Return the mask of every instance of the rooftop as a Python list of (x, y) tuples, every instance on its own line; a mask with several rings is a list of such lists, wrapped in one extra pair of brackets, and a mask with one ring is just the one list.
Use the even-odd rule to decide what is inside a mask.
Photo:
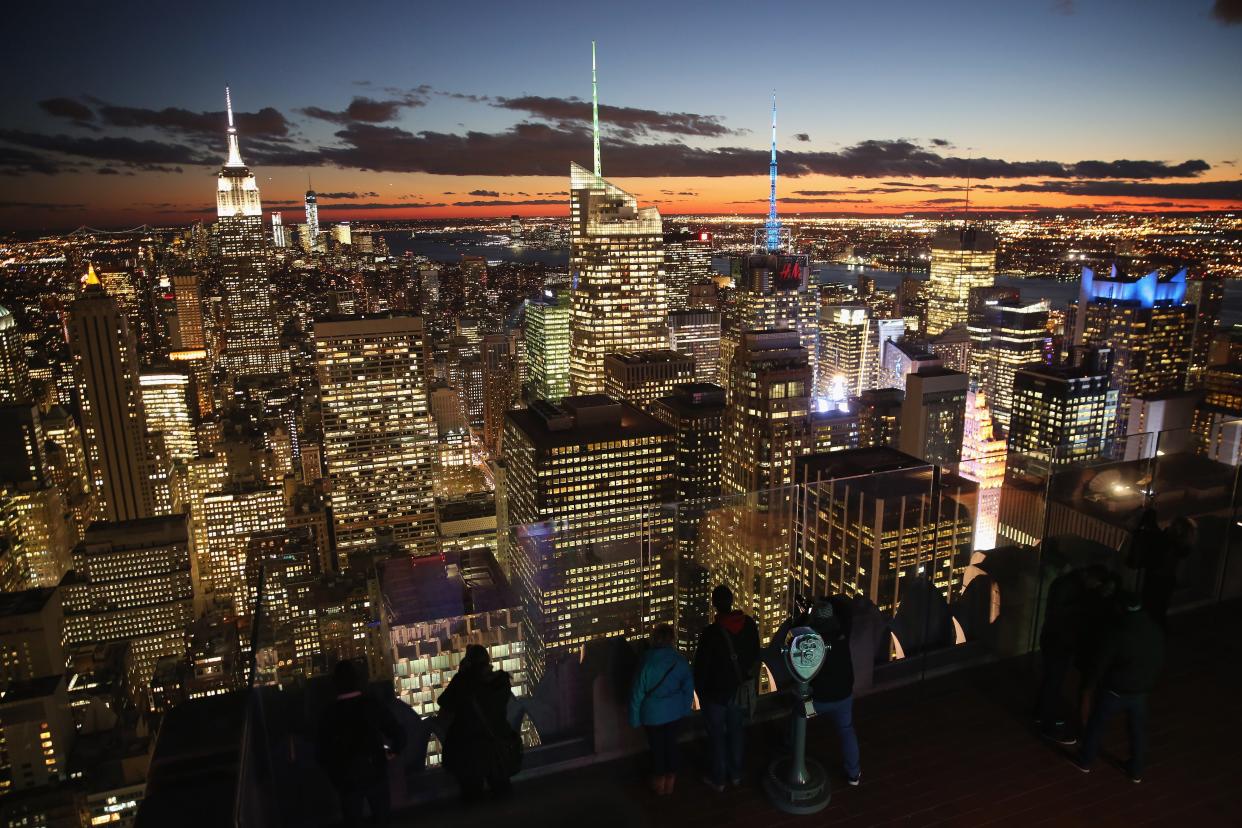
[(9, 593), (0, 592), (0, 618), (40, 612), (55, 592), (55, 587), (44, 587)]

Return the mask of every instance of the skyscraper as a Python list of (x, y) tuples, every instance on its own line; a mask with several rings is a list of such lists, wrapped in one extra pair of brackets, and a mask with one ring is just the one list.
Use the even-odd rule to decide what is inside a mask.
[(939, 367), (926, 367), (907, 376), (900, 431), (900, 445), (903, 452), (929, 463), (956, 469), (961, 456), (967, 402), (968, 378), (965, 373)]
[(1210, 356), (1211, 347), (1218, 327), (1225, 294), (1225, 282), (1223, 276), (1197, 273), (1188, 277), (1185, 300), (1196, 307), (1195, 326), (1192, 338), (1191, 352), (1187, 375), (1187, 388), (1197, 388), (1203, 385), (1204, 375), (1212, 363)]
[(321, 250), (321, 234), (318, 214), (317, 195), (313, 189), (308, 189), (305, 195), (306, 236), (305, 240), (307, 252), (316, 252)]
[(816, 398), (830, 398), (833, 383), (840, 383), (849, 396), (858, 396), (862, 390), (876, 386), (875, 379), (879, 362), (870, 312), (866, 306), (831, 305), (824, 308), (821, 314), (819, 338), (819, 373), (816, 380)]
[(717, 383), (719, 378), (721, 331), (721, 313), (713, 310), (671, 310), (669, 314), (670, 346), (673, 350), (692, 356), (694, 360), (695, 381), (701, 383)]
[(596, 164), (593, 172), (571, 162), (570, 173), (570, 271), (572, 280), (570, 372), (572, 392), (578, 395), (600, 393), (604, 387), (604, 358), (607, 353), (667, 348), (667, 293), (660, 272), (663, 261), (661, 213), (654, 207), (639, 208), (635, 197), (605, 180), (600, 170), (598, 120), (596, 116), (594, 151)]
[(100, 517), (114, 522), (149, 517), (155, 513), (156, 497), (151, 479), (154, 462), (148, 451), (146, 422), (139, 381), (139, 369), (135, 343), (128, 325), (115, 302), (105, 291), (91, 266), (83, 282), (81, 295), (72, 303), (69, 314), (69, 329), (76, 379), (80, 394), (83, 436), (94, 489), (99, 499)]
[(807, 353), (801, 345), (796, 330), (748, 331), (742, 336), (741, 345), (731, 361), (722, 454), (722, 489), (725, 494), (763, 493), (792, 483), (794, 459), (807, 450), (812, 383)]
[(519, 396), (519, 377), (516, 333), (484, 335), (482, 347), (483, 385), (483, 432), (484, 444), (494, 457), (500, 453), (502, 432), (505, 412), (513, 407)]
[(664, 267), (670, 311), (687, 310), (690, 286), (709, 277), (711, 273), (712, 256), (711, 233), (683, 229), (666, 232), (664, 236)]
[(1114, 263), (1107, 274), (1099, 274), (1084, 266), (1078, 301), (1072, 308), (1074, 317), (1074, 345), (1080, 348), (1106, 348), (1112, 351), (1112, 384), (1118, 393), (1116, 430), (1121, 434), (1129, 420), (1130, 402), (1134, 396), (1184, 390), (1186, 384), (1196, 320), (1196, 307), (1185, 300), (1187, 290), (1186, 269), (1164, 274), (1154, 270), (1141, 277), (1128, 274)]
[(386, 317), (315, 322), (314, 332), (316, 370), (321, 391), (325, 460), (331, 485), (331, 501), (337, 544), (342, 563), (349, 551), (374, 544), (377, 530), (391, 530), (393, 540), (415, 554), (431, 554), (437, 550), (432, 474), (435, 431), (428, 405), (427, 378), (427, 346), (422, 318), (388, 315)]
[(958, 471), (961, 477), (978, 484), (978, 499), (975, 509), (975, 529), (973, 550), (990, 550), (996, 546), (998, 519), (1002, 485), (1004, 480), (1006, 460), (1006, 442), (1003, 437), (998, 437), (994, 428), (993, 417), (984, 390), (979, 389), (968, 392), (961, 458)]
[(936, 336), (956, 325), (963, 325), (967, 322), (969, 297), (971, 288), (991, 286), (994, 282), (996, 267), (996, 244), (994, 235), (978, 229), (968, 227), (947, 229), (937, 234), (931, 245), (930, 274), (926, 289), (927, 311), (927, 336)]
[(288, 241), (282, 218), (281, 212), (272, 212), (271, 217), (273, 240), (273, 246), (277, 248), (284, 248), (288, 246)]
[(967, 367), (961, 367), (946, 360), (946, 367), (967, 372), (972, 384), (979, 387), (983, 386), (988, 369), (988, 360), (990, 352), (992, 329), (996, 320), (996, 309), (1001, 303), (1016, 304), (1020, 299), (1019, 291), (1013, 288), (992, 285), (972, 288), (968, 292), (966, 329), (968, 343), (967, 350)]
[(33, 399), (33, 394), (24, 347), (16, 321), (8, 309), (0, 306), (0, 402), (14, 402)]
[(528, 650), (535, 684), (552, 661), (597, 638), (640, 635), (657, 622), (672, 622), (674, 615), (672, 516), (657, 507), (673, 499), (675, 448), (673, 430), (646, 414), (601, 395), (565, 398), (558, 406), (542, 400), (506, 415), (505, 430), (508, 552), (513, 584), (521, 600), (529, 627)]
[(1116, 392), (1110, 389), (1110, 380), (1106, 365), (1096, 364), (1082, 367), (1032, 367), (1020, 369), (1015, 373), (1013, 403), (1007, 444), (1011, 454), (1010, 469), (1035, 477), (1046, 476), (1050, 466), (1062, 466), (1100, 456), (1112, 434), (1116, 417)]
[(205, 591), (213, 599), (240, 615), (250, 616), (254, 609), (246, 604), (249, 592), (246, 578), (251, 539), (257, 533), (283, 529), (286, 525), (283, 493), (280, 487), (247, 484), (228, 487), (208, 495), (202, 500), (204, 532), (207, 540), (206, 557), (198, 550), (199, 560), (206, 562), (206, 573), (199, 573)]
[(225, 330), (225, 353), (227, 366), (234, 375), (241, 376), (286, 373), (289, 368), (288, 355), (281, 348), (269, 281), (260, 195), (256, 179), (241, 158), (237, 130), (233, 123), (231, 96), (226, 88), (226, 103), (228, 115), (228, 156), (218, 175), (217, 198), (217, 235), (219, 242), (221, 279), (227, 311), (227, 326)]
[(987, 312), (988, 342), (982, 377), (982, 386), (991, 405), (992, 413), (1004, 430), (1008, 428), (1012, 407), (1014, 375), (1019, 368), (1045, 363), (1050, 341), (1047, 330), (1049, 307), (1047, 300), (1025, 302), (1019, 301), (1000, 301)]
[(171, 370), (152, 370), (143, 372), (140, 377), (141, 396), (149, 430), (163, 434), (164, 444), (170, 457), (176, 461), (187, 461), (198, 454), (195, 421), (190, 408), (191, 392), (189, 375)]

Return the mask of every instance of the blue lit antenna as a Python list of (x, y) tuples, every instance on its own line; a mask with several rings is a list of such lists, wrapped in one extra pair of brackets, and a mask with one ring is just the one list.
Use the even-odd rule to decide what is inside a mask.
[(765, 227), (766, 249), (770, 252), (777, 252), (781, 246), (781, 225), (777, 215), (776, 196), (777, 171), (776, 138), (776, 96), (774, 91), (772, 97), (771, 155), (770, 162), (770, 189), (768, 218)]

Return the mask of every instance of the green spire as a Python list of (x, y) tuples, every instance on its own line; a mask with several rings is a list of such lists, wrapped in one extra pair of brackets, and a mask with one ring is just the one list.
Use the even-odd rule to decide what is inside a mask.
[(593, 127), (594, 173), (597, 177), (602, 175), (600, 148), (600, 137), (598, 107), (598, 94), (596, 74), (596, 43), (592, 40), (592, 103)]

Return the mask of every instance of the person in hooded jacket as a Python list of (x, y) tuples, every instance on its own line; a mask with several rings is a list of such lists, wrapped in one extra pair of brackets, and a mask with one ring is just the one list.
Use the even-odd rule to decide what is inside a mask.
[(748, 693), (752, 698), (757, 689), (760, 641), (757, 623), (739, 610), (733, 610), (733, 592), (724, 584), (715, 587), (711, 600), (716, 612), (715, 621), (700, 633), (694, 660), (694, 680), (705, 720), (711, 754), (711, 768), (705, 781), (714, 791), (723, 792), (726, 783), (740, 785), (742, 780), (745, 718), (750, 714), (746, 700)]
[(515, 759), (520, 762), (521, 745), (518, 735), (509, 725), (507, 717), (508, 701), (513, 698), (509, 673), (493, 669), (486, 648), (473, 644), (468, 646), (458, 670), (438, 699), (439, 709), (452, 717), (444, 737), (444, 767), (458, 780), (463, 800), (469, 803), (481, 797), (486, 786), (494, 798), (505, 795), (511, 791), (510, 777), (516, 772)]
[(650, 649), (644, 654), (632, 686), (629, 708), (630, 726), (645, 728), (650, 746), (652, 769), (651, 787), (657, 795), (668, 795), (673, 792), (679, 763), (678, 737), (682, 720), (692, 711), (694, 691), (693, 675), (688, 662), (674, 647), (675, 635), (672, 625), (662, 624), (654, 628), (650, 641)]
[(849, 785), (856, 786), (860, 783), (860, 754), (857, 736), (853, 723), (853, 700), (854, 672), (849, 638), (850, 634), (848, 615), (844, 612), (844, 602), (835, 606), (831, 598), (820, 598), (816, 602), (808, 618), (809, 625), (825, 642), (826, 655), (820, 670), (811, 681), (812, 701), (816, 714), (831, 721), (839, 733), (845, 775)]

